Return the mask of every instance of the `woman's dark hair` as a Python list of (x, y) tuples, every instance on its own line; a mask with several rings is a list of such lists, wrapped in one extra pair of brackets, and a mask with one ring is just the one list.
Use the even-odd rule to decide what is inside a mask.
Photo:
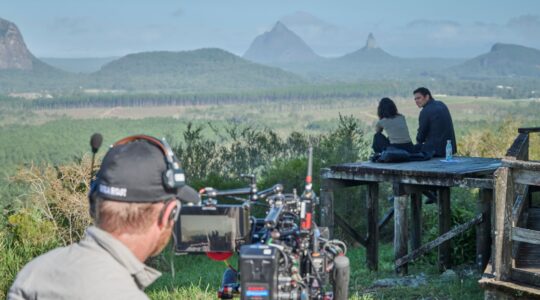
[(388, 118), (393, 118), (398, 115), (400, 115), (394, 102), (389, 98), (384, 98), (380, 99), (378, 107), (377, 112), (379, 119)]

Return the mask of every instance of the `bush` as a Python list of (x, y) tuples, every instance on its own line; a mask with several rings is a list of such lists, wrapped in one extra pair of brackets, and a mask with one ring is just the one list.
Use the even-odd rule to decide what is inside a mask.
[(35, 209), (28, 209), (24, 208), (15, 213), (11, 214), (8, 218), (0, 217), (0, 275), (0, 298), (5, 298), (7, 290), (11, 284), (19, 270), (27, 263), (35, 257), (59, 245), (58, 238), (58, 234), (52, 222), (44, 219), (39, 211)]
[(40, 215), (43, 218), (52, 224), (57, 233), (58, 237), (62, 244), (66, 245), (77, 241), (84, 235), (84, 230), (91, 222), (88, 210), (88, 204), (87, 195), (89, 188), (90, 159), (87, 155), (80, 158), (75, 158), (75, 162), (59, 166), (44, 165), (40, 166), (32, 165), (26, 168), (20, 168), (12, 180), (27, 187), (27, 192), (25, 202), (27, 207), (33, 207)]

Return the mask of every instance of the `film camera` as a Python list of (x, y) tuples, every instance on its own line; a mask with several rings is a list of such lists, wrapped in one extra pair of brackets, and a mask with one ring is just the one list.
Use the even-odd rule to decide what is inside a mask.
[[(318, 199), (312, 189), (311, 179), (312, 169), (312, 148), (309, 153), (308, 173), (304, 192), (299, 196), (295, 191), (289, 194), (283, 193), (283, 186), (279, 184), (262, 191), (258, 191), (254, 175), (247, 175), (251, 180), (250, 187), (228, 190), (218, 190), (211, 188), (201, 189), (200, 194), (204, 200), (200, 205), (183, 207), (175, 227), (175, 253), (180, 254), (212, 253), (225, 258), (234, 252), (238, 252), (238, 271), (231, 266), (224, 273), (222, 285), (218, 293), (219, 299), (232, 299), (238, 296), (247, 300), (281, 300), (290, 299), (345, 300), (348, 296), (349, 272), (349, 261), (346, 255), (347, 247), (342, 241), (330, 239), (326, 228), (318, 227), (313, 220), (315, 208)], [(256, 218), (250, 214), (252, 205), (263, 205), (267, 207), (266, 217)], [(227, 197), (243, 201), (238, 205), (222, 205), (216, 200), (221, 197)]]

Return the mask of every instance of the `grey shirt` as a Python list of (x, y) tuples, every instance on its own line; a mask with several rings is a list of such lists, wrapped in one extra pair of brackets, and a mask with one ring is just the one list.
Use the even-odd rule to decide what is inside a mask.
[(405, 117), (401, 115), (398, 115), (393, 118), (383, 118), (377, 122), (376, 127), (377, 133), (384, 129), (389, 139), (391, 144), (402, 144), (411, 142), (411, 140)]
[(78, 243), (55, 249), (34, 259), (20, 271), (8, 293), (8, 299), (31, 299), (35, 300), (48, 299), (148, 299), (143, 290), (162, 274), (140, 262), (127, 247), (107, 232), (92, 226), (87, 229), (85, 238)]

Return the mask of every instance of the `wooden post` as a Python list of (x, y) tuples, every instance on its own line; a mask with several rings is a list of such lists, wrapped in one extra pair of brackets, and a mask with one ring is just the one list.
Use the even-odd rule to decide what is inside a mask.
[(493, 189), (480, 189), (479, 194), (479, 198), (477, 204), (477, 213), (478, 213), (483, 215), (482, 222), (476, 225), (476, 263), (478, 271), (482, 273), (487, 265), (491, 255), (491, 209), (493, 201)]
[(495, 202), (494, 215), (493, 256), (493, 270), (495, 274), (495, 280), (504, 281), (509, 279), (512, 265), (511, 250), (512, 252), (511, 229), (511, 220), (513, 201), (515, 195), (511, 169), (507, 167), (500, 167), (495, 174), (496, 181), (495, 188)]
[[(439, 213), (439, 236), (449, 231), (451, 227), (451, 219), (450, 196), (450, 188), (444, 187), (439, 189), (439, 199), (438, 203)], [(439, 246), (438, 250), (439, 262), (439, 269), (441, 272), (451, 267), (451, 241), (447, 241)]]
[(321, 200), (320, 221), (321, 227), (327, 227), (329, 231), (329, 234), (331, 238), (334, 236), (334, 198), (333, 187), (331, 179), (322, 179), (320, 194), (321, 194)]
[(367, 266), (369, 270), (378, 271), (378, 252), (379, 234), (378, 217), (379, 213), (378, 196), (378, 183), (371, 183), (367, 185), (366, 197), (367, 221), (368, 237), (366, 249), (366, 254)]
[(413, 193), (410, 195), (411, 199), (411, 219), (412, 223), (411, 232), (411, 250), (415, 250), (422, 246), (422, 193)]
[[(408, 254), (408, 232), (407, 207), (408, 197), (404, 190), (402, 186), (398, 184), (394, 184), (394, 255), (396, 261), (401, 258)], [(401, 267), (396, 268), (396, 272), (401, 275), (406, 275), (408, 271), (408, 265), (406, 264)]]

